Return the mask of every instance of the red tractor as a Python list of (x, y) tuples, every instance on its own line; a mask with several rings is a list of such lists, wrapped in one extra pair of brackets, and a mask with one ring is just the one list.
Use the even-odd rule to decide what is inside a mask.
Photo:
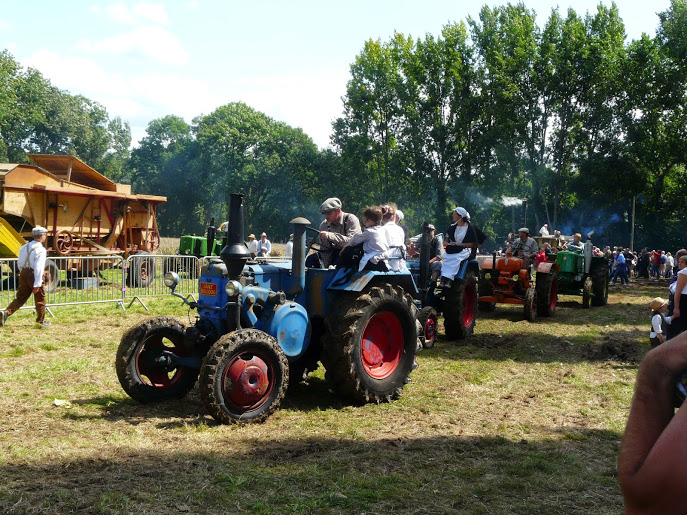
[(492, 311), (497, 303), (501, 303), (523, 305), (525, 318), (529, 321), (535, 321), (537, 316), (550, 316), (554, 315), (557, 299), (558, 271), (559, 265), (554, 262), (544, 262), (537, 265), (535, 277), (536, 281), (532, 279), (534, 266), (525, 264), (523, 259), (514, 257), (509, 253), (504, 257), (497, 257), (494, 252), (491, 260), (487, 259), (482, 262), (478, 287), (478, 307), (483, 312)]

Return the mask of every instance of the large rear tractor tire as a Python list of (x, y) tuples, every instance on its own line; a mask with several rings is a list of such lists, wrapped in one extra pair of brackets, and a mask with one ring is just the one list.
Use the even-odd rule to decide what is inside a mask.
[(438, 316), (436, 310), (430, 306), (426, 306), (421, 311), (419, 317), (420, 323), (423, 329), (423, 333), (424, 339), (423, 348), (428, 349), (434, 346), (437, 334), (438, 326)]
[(340, 310), (326, 319), (327, 332), (323, 338), (322, 362), (326, 370), (325, 378), (336, 393), (357, 402), (387, 402), (400, 396), (404, 385), (410, 381), (409, 373), (417, 367), (415, 356), (418, 348), (417, 309), (410, 296), (405, 295), (402, 288), (386, 284), (382, 287), (374, 287), (368, 292), (355, 299), (344, 302)]
[(592, 295), (593, 291), (593, 285), (591, 276), (588, 276), (585, 280), (583, 285), (583, 289), (582, 296), (583, 296), (582, 303), (583, 308), (586, 309), (590, 308)]
[(443, 306), (444, 324), (446, 336), (452, 339), (464, 339), (473, 333), (476, 321), (478, 296), (475, 275), (471, 272), (467, 272), (463, 281), (455, 280), (452, 288), (446, 292)]
[(245, 329), (226, 334), (215, 343), (204, 359), (200, 379), (200, 391), (202, 400), (207, 410), (217, 421), (227, 424), (242, 422), (262, 422), (278, 408), (288, 387), (289, 369), (287, 358), (275, 338), (261, 331), (253, 329)]
[(558, 275), (557, 271), (552, 269), (549, 273), (538, 272), (536, 278), (537, 315), (542, 316), (549, 317), (554, 315), (557, 301)]
[(537, 317), (537, 295), (535, 286), (531, 286), (525, 291), (524, 308), (524, 313), (525, 319), (529, 322), (535, 322)]
[(183, 398), (194, 386), (199, 372), (198, 368), (179, 366), (174, 363), (174, 357), (183, 358), (190, 356), (183, 345), (185, 328), (182, 324), (170, 317), (155, 317), (147, 320), (131, 328), (123, 335), (116, 355), (116, 370), (119, 381), (126, 393), (133, 399), (142, 403), (158, 402), (174, 398)]
[(608, 284), (609, 280), (608, 273), (608, 265), (600, 266), (594, 270), (591, 275), (593, 296), (591, 302), (593, 306), (603, 306), (607, 304), (608, 300)]

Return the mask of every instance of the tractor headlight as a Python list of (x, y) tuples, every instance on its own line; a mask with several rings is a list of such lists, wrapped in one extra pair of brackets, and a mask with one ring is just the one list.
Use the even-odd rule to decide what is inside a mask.
[(174, 289), (179, 283), (180, 279), (177, 273), (173, 272), (168, 272), (164, 274), (164, 284), (169, 288)]
[(516, 275), (515, 275), (510, 279), (514, 282), (517, 282), (519, 279), (520, 278)]
[(492, 278), (491, 273), (485, 273), (485, 279), (490, 279)]
[(231, 298), (235, 297), (239, 294), (241, 290), (241, 287), (240, 283), (236, 281), (231, 280), (226, 282), (225, 291), (228, 297)]

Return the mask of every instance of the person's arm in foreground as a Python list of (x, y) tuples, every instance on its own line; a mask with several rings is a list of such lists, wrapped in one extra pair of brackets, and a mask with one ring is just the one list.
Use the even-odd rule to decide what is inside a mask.
[(648, 352), (640, 366), (630, 413), (618, 458), (618, 476), (628, 514), (649, 512), (664, 513), (687, 513), (687, 496), (685, 492), (687, 484), (687, 406), (674, 415), (673, 396), (677, 376), (687, 369), (687, 331)]

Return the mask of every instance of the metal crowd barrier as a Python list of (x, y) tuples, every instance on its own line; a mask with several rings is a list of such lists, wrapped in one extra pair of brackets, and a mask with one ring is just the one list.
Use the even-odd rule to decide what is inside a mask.
[[(169, 295), (169, 289), (164, 286), (163, 276), (166, 271), (176, 271), (181, 279), (176, 291), (184, 295), (195, 295), (198, 290), (198, 279), (201, 263), (195, 256), (162, 255), (142, 254), (130, 256), (127, 260), (120, 256), (49, 257), (46, 263), (47, 276), (44, 285), (47, 307), (99, 303), (115, 303), (124, 308), (127, 301), (131, 304), (138, 301), (145, 307), (142, 298)], [(4, 308), (15, 298), (18, 285), (19, 272), (17, 266), (17, 259), (0, 259), (0, 307)], [(23, 307), (33, 308), (33, 295)]]

